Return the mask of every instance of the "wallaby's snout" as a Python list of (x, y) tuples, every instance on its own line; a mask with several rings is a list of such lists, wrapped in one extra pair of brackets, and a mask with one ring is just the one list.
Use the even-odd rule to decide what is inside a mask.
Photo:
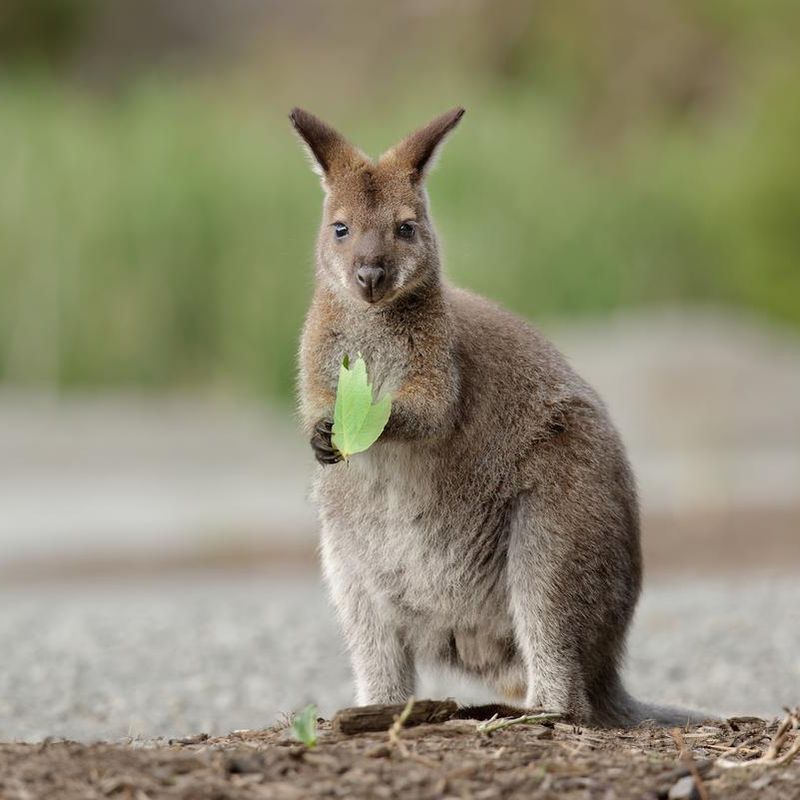
[(291, 122), (308, 150), (314, 169), (321, 177), (325, 195), (322, 223), (317, 245), (318, 277), (347, 299), (357, 298), (361, 303), (386, 305), (418, 286), (435, 284), (439, 279), (439, 259), (435, 233), (428, 215), (423, 182), (444, 139), (465, 113), (460, 107), (441, 115), (397, 144), (376, 160), (372, 160), (320, 119), (301, 109), (294, 109), (290, 115)]
[[(379, 208), (364, 209), (365, 213), (357, 214), (357, 209), (351, 206), (350, 210), (340, 209), (335, 213), (346, 216), (350, 223), (347, 236), (335, 237), (335, 244), (327, 255), (331, 262), (341, 261), (345, 273), (343, 281), (356, 297), (371, 304), (390, 297), (400, 282), (396, 265), (399, 254), (396, 250), (391, 222), (383, 223)], [(323, 247), (331, 242), (324, 242), (327, 237), (323, 226)]]
[(356, 273), (356, 282), (361, 289), (364, 298), (369, 302), (376, 302), (382, 298), (385, 293), (386, 281), (386, 271), (381, 265), (364, 265), (359, 267)]

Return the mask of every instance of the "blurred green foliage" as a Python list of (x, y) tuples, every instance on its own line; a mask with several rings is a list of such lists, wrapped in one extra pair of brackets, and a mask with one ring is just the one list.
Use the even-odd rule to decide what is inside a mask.
[(0, 9), (0, 53), (4, 60), (43, 62), (51, 66), (63, 62), (79, 44), (97, 11), (96, 0), (5, 0)]
[[(731, 304), (800, 326), (800, 110), (796, 78), (800, 57), (783, 39), (794, 12), (787, 4), (769, 26), (748, 3), (722, 4), (709, 0), (701, 5), (706, 19), (664, 64), (648, 52), (617, 63), (613, 31), (592, 44), (604, 16), (586, 17), (572, 4), (559, 5), (537, 24), (495, 26), (469, 58), (483, 66), (480, 81), (459, 64), (439, 79), (402, 80), (393, 84), (391, 103), (379, 91), (352, 98), (336, 113), (330, 102), (319, 110), (372, 152), (388, 146), (411, 127), (456, 101), (470, 109), (429, 184), (450, 278), (531, 317), (602, 313), (623, 307), (683, 303)], [(288, 400), (293, 382), (297, 337), (313, 283), (312, 255), (321, 195), (286, 122), (283, 93), (260, 103), (233, 81), (141, 77), (109, 97), (25, 68), (0, 79), (0, 380), (58, 386), (220, 387)], [(696, 45), (695, 38), (708, 28), (725, 34), (710, 47)]]

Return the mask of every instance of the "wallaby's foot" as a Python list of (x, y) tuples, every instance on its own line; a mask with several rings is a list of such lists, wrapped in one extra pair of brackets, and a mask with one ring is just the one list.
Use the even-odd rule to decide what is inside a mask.
[(318, 462), (323, 465), (327, 465), (334, 464), (342, 460), (342, 456), (332, 443), (331, 439), (333, 422), (329, 419), (321, 419), (315, 426), (314, 433), (311, 438), (310, 443)]
[(528, 692), (525, 705), (529, 709), (544, 709), (562, 714), (564, 721), (580, 725), (590, 724), (593, 718), (591, 706), (581, 687), (574, 685), (561, 686), (556, 685), (545, 687), (544, 691)]

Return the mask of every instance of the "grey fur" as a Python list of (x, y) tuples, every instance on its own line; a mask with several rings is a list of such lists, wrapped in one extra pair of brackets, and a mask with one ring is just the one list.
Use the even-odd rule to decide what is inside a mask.
[[(322, 526), (322, 564), (350, 653), (359, 703), (399, 703), (414, 692), (416, 664), (446, 665), (481, 678), (505, 696), (568, 714), (575, 721), (603, 725), (629, 725), (651, 716), (669, 724), (686, 720), (686, 713), (644, 706), (629, 698), (618, 677), (625, 639), (641, 587), (639, 517), (634, 479), (621, 441), (601, 400), (533, 326), (484, 299), (448, 285), (441, 277), (436, 237), (428, 217), (425, 193), (397, 162), (397, 147), (375, 164), (337, 138), (343, 165), (333, 181), (328, 155), (322, 174), (327, 196), (317, 253), (317, 288), (304, 330), (300, 358), (300, 408), (309, 433), (320, 419), (330, 418), (342, 355), (362, 353), (378, 388), (394, 393), (392, 416), (382, 438), (368, 451), (344, 463), (318, 467), (314, 491)], [(365, 241), (391, 275), (402, 275), (386, 302), (368, 303), (349, 290), (349, 272), (363, 262)], [(420, 229), (414, 251), (393, 242), (387, 220), (398, 203), (414, 208)], [(344, 207), (354, 235), (352, 260), (330, 240), (329, 222)], [(361, 194), (364, 181), (354, 174), (353, 161), (369, 174), (370, 197)], [(434, 151), (442, 136), (432, 124), (416, 135), (440, 137), (426, 147)], [(297, 127), (302, 137), (313, 140), (314, 132)]]

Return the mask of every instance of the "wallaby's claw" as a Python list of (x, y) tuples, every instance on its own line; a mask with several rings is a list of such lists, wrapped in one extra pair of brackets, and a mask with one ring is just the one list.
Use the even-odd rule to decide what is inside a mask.
[(332, 443), (331, 439), (333, 422), (329, 419), (322, 419), (315, 426), (310, 442), (316, 458), (319, 463), (323, 465), (334, 464), (342, 460), (342, 456)]
[(332, 419), (320, 419), (315, 426), (315, 431), (320, 434), (330, 436), (332, 431), (333, 423)]

